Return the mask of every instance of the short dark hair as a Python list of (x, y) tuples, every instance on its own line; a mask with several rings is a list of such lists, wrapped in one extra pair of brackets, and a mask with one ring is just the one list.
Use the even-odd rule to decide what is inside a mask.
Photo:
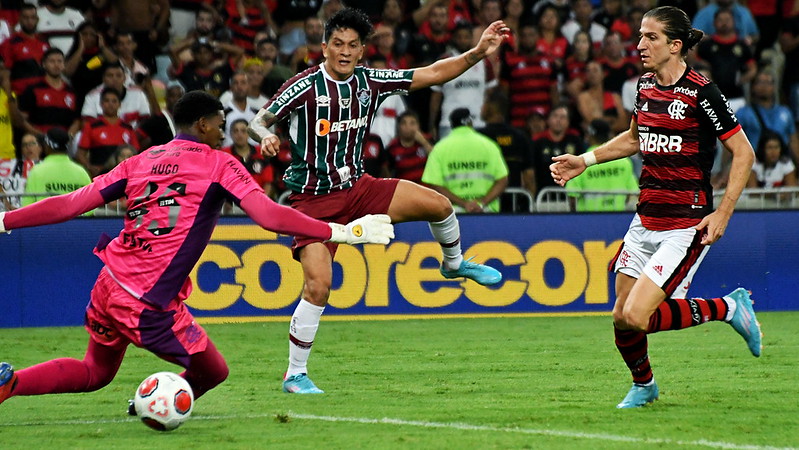
[(105, 74), (109, 69), (113, 69), (115, 68), (123, 71), (124, 73), (124, 69), (122, 65), (118, 62), (108, 62), (103, 65), (102, 73)]
[(224, 108), (218, 99), (203, 91), (190, 91), (184, 95), (175, 103), (173, 118), (177, 127), (182, 128), (189, 127), (201, 118), (211, 116), (216, 114)]
[(54, 54), (57, 54), (62, 56), (63, 57), (65, 56), (63, 51), (60, 49), (56, 47), (51, 47), (44, 52), (41, 59), (41, 63), (43, 64), (46, 59), (50, 56)]
[(362, 43), (366, 41), (372, 31), (372, 25), (367, 15), (359, 9), (349, 8), (343, 8), (336, 13), (325, 23), (324, 42), (328, 41), (333, 32), (343, 29), (352, 29), (358, 34), (359, 38)]
[(243, 118), (240, 118), (233, 121), (230, 126), (230, 130), (232, 131), (234, 126), (235, 126), (240, 123), (242, 123), (246, 126), (249, 126), (249, 122), (248, 120)]
[(111, 87), (104, 87), (101, 92), (100, 99), (104, 98), (108, 93), (110, 93), (116, 96), (120, 101), (122, 100), (122, 96), (120, 92), (116, 89)]
[(463, 30), (468, 30), (469, 32), (473, 32), (473, 25), (466, 21), (462, 21), (462, 20), (457, 22), (450, 33), (452, 35), (453, 35), (457, 32)]

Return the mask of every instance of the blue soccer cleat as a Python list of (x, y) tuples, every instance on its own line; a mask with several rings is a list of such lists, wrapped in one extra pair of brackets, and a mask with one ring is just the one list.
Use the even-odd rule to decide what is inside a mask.
[(656, 383), (654, 381), (649, 385), (642, 385), (634, 384), (622, 402), (617, 405), (617, 408), (621, 409), (642, 407), (649, 403), (651, 403), (658, 399), (659, 395), (659, 389)]
[(2, 403), (11, 396), (11, 394), (17, 383), (17, 376), (12, 366), (9, 363), (3, 362), (0, 365), (0, 403)]
[(302, 394), (323, 394), (324, 392), (315, 385), (305, 373), (296, 374), (289, 377), (283, 381), (283, 391), (287, 393)]
[(738, 288), (724, 298), (734, 301), (737, 306), (734, 314), (729, 323), (745, 340), (751, 353), (756, 357), (760, 356), (762, 347), (761, 340), (762, 334), (753, 309), (749, 293), (745, 288)]
[(445, 278), (450, 279), (462, 277), (470, 279), (482, 285), (494, 285), (498, 283), (502, 280), (502, 274), (494, 268), (481, 264), (471, 262), (474, 256), (466, 260), (463, 260), (457, 270), (447, 270), (442, 266), (439, 271)]

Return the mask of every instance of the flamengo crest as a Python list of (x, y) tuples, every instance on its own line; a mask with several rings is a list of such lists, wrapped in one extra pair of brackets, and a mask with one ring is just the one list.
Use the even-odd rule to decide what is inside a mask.
[(669, 105), (667, 110), (669, 114), (671, 119), (680, 120), (685, 119), (685, 111), (688, 105), (688, 104), (679, 100), (675, 100)]

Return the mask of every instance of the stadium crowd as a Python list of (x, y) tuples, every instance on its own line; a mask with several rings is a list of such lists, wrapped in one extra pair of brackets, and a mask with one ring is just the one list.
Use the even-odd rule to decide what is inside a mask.
[[(246, 125), (288, 79), (321, 62), (324, 21), (346, 5), (364, 10), (375, 25), (362, 64), (377, 68), (402, 69), (427, 65), (445, 56), (457, 55), (473, 47), (486, 25), (502, 18), (513, 33), (501, 50), (452, 81), (402, 97), (392, 96), (380, 106), (362, 155), (370, 175), (422, 181), (428, 156), (458, 126), (469, 126), (492, 139), (505, 159), (507, 187), (522, 189), (533, 197), (544, 188), (555, 186), (547, 169), (553, 156), (580, 153), (629, 126), (641, 67), (637, 46), (641, 15), (655, 6), (671, 5), (682, 8), (706, 36), (687, 62), (716, 82), (736, 113), (759, 157), (748, 186), (796, 186), (795, 161), (799, 154), (796, 123), (799, 112), (799, 1), (675, 0), (345, 0), (41, 0), (38, 4), (1, 0), (0, 20), (0, 182), (4, 194), (1, 208), (14, 209), (21, 205), (19, 195), (33, 192), (26, 179), (43, 159), (49, 130), (60, 127), (70, 136), (68, 156), (92, 177), (105, 173), (126, 157), (174, 138), (173, 107), (185, 92), (200, 89), (220, 98), (226, 114), (224, 150), (236, 156), (274, 199), (286, 189), (280, 177), (292, 159), (287, 138), (276, 158), (262, 158), (258, 143), (247, 138)], [(484, 208), (480, 200), (488, 193), (455, 188), (454, 204), (463, 203), (469, 212), (515, 211), (509, 202)], [(601, 191), (630, 185), (630, 170), (597, 170), (590, 186)], [(714, 188), (724, 188), (729, 162), (720, 150), (714, 169)], [(617, 196), (587, 209), (619, 209), (625, 205)], [(633, 177), (640, 171), (640, 161), (630, 161)], [(274, 132), (284, 137), (289, 132), (278, 124)], [(461, 164), (470, 171), (479, 165)], [(464, 108), (472, 120), (463, 120)]]

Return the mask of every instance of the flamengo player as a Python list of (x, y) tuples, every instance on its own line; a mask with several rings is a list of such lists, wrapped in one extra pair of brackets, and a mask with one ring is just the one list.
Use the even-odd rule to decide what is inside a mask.
[(64, 358), (49, 361), (15, 372), (8, 363), (0, 363), (0, 403), (11, 396), (94, 391), (106, 385), (114, 378), (129, 343), (144, 348), (164, 359), (187, 368), (183, 374), (197, 398), (226, 379), (228, 370), (224, 359), (183, 303), (190, 293), (192, 285), (188, 276), (209, 241), (225, 199), (237, 203), (259, 225), (275, 232), (343, 243), (387, 243), (394, 234), (388, 216), (367, 216), (346, 225), (324, 223), (272, 202), (239, 162), (228, 153), (212, 149), (222, 144), (224, 119), (221, 102), (204, 92), (195, 91), (185, 95), (175, 106), (174, 121), (180, 132), (170, 143), (152, 148), (123, 162), (106, 175), (99, 176), (89, 185), (70, 194), (49, 198), (14, 211), (0, 214), (0, 231), (62, 222), (124, 196), (129, 202), (123, 230), (114, 240), (104, 235), (94, 252), (105, 264), (92, 291), (84, 325), (91, 336), (84, 360)]
[[(294, 192), (289, 199), (293, 208), (323, 220), (346, 221), (363, 214), (387, 213), (394, 223), (421, 220), (428, 221), (433, 235), (442, 247), (443, 259), (441, 274), (447, 278), (467, 277), (485, 286), (501, 282), (501, 275), (496, 269), (462, 259), (459, 226), (450, 201), (441, 194), (406, 180), (372, 178), (363, 172), (363, 143), (376, 109), (386, 97), (445, 82), (455, 78), (496, 50), (510, 32), (502, 21), (494, 22), (485, 29), (477, 45), (461, 55), (438, 61), (431, 65), (413, 70), (372, 69), (357, 65), (364, 53), (365, 42), (372, 29), (369, 19), (357, 9), (346, 8), (336, 13), (325, 25), (324, 41), (322, 45), (325, 61), (289, 79), (250, 123), (250, 136), (261, 143), (262, 152), (269, 157), (277, 154), (281, 140), (267, 129), (277, 121), (288, 118), (292, 162), (284, 177), (285, 185)], [(323, 244), (320, 239), (297, 239), (294, 244), (295, 256), (302, 264), (305, 280), (302, 297), (291, 319), (289, 338), (289, 366), (283, 384), (284, 392), (305, 394), (322, 393), (307, 376), (307, 361), (332, 284), (332, 262), (336, 249), (335, 244)]]
[[(712, 320), (725, 320), (744, 338), (752, 354), (759, 357), (761, 350), (761, 335), (748, 292), (742, 287), (721, 298), (686, 299), (687, 290), (698, 267), (710, 246), (723, 235), (740, 194), (748, 179), (754, 157), (752, 148), (725, 99), (716, 85), (685, 64), (684, 56), (702, 37), (702, 31), (690, 28), (690, 20), (682, 10), (672, 7), (659, 7), (647, 12), (642, 20), (638, 47), (646, 73), (639, 81), (637, 98), (630, 129), (591, 152), (579, 156), (565, 155), (555, 157), (550, 167), (553, 179), (561, 185), (582, 173), (587, 166), (629, 156), (640, 151), (644, 162), (640, 182), (641, 191), (637, 211), (613, 264), (616, 272), (616, 301), (613, 312), (616, 344), (633, 377), (633, 386), (618, 408), (640, 407), (657, 399), (659, 394), (648, 359), (647, 333), (691, 327)], [(717, 210), (713, 211), (710, 176), (717, 137), (733, 156), (727, 189)]]

